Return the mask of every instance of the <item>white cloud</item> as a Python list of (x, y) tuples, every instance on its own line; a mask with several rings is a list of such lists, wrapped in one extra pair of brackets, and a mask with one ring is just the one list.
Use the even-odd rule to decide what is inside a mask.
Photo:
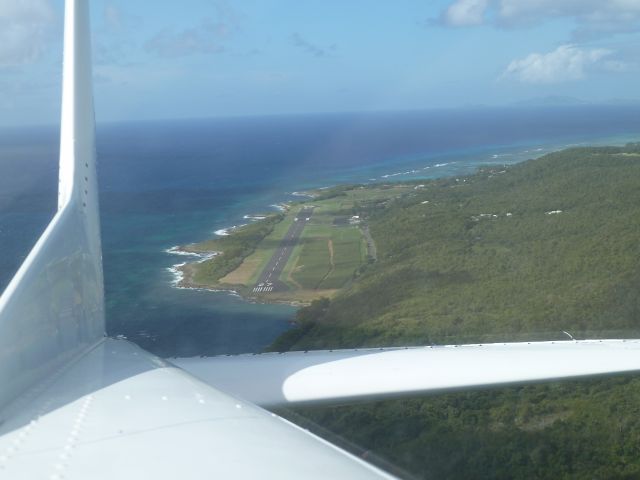
[(224, 50), (223, 40), (228, 36), (229, 30), (226, 24), (222, 23), (213, 23), (209, 21), (205, 21), (202, 25), (182, 30), (177, 32), (169, 29), (165, 29), (161, 31), (152, 38), (144, 45), (147, 52), (156, 54), (162, 57), (178, 57), (187, 56), (193, 54), (211, 54), (223, 52)]
[(444, 11), (442, 17), (444, 22), (449, 25), (459, 27), (466, 26), (481, 25), (484, 21), (484, 16), (489, 5), (489, 0), (457, 0)]
[(501, 22), (508, 25), (529, 24), (539, 22), (549, 18), (567, 17), (574, 18), (579, 25), (576, 32), (581, 35), (589, 33), (639, 30), (640, 26), (640, 0), (504, 0), (500, 0), (497, 4), (498, 16)]
[(608, 60), (613, 53), (611, 50), (599, 48), (595, 49), (585, 49), (572, 45), (563, 45), (548, 53), (533, 53), (522, 59), (512, 61), (503, 74), (503, 78), (511, 77), (527, 83), (556, 83), (583, 79), (589, 71), (606, 70), (606, 71), (619, 70), (623, 64), (618, 61)]
[(103, 13), (105, 23), (108, 29), (116, 31), (119, 30), (123, 27), (124, 23), (123, 15), (120, 9), (113, 3), (110, 2), (105, 5)]
[(578, 37), (596, 36), (605, 33), (620, 33), (640, 30), (640, 0), (455, 0), (442, 12), (441, 21), (446, 25), (457, 27), (490, 23), (507, 27), (536, 24), (554, 18), (572, 18), (577, 25), (574, 35)]
[(122, 8), (119, 4), (120, 2), (108, 1), (105, 4), (102, 14), (103, 28), (95, 30), (98, 35), (111, 34), (115, 37), (127, 36), (138, 29), (143, 23), (143, 19), (130, 13), (126, 8)]
[(30, 63), (38, 59), (47, 47), (49, 37), (55, 18), (54, 10), (50, 0), (0, 0), (0, 66), (12, 66)]
[(327, 47), (321, 46), (317, 44), (310, 42), (298, 33), (294, 33), (291, 38), (293, 45), (312, 55), (316, 57), (325, 57), (335, 52), (337, 48), (335, 44)]
[(239, 29), (243, 19), (243, 15), (236, 11), (224, 0), (215, 0), (212, 4), (216, 14), (215, 19), (205, 18), (200, 25), (178, 31), (166, 27), (145, 43), (145, 50), (149, 53), (153, 53), (162, 57), (180, 57), (195, 54), (212, 54), (226, 51), (225, 44)]

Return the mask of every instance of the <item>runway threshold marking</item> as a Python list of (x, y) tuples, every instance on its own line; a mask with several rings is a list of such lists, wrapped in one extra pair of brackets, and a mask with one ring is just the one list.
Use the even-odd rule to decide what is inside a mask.
[(269, 286), (267, 287), (257, 287), (253, 289), (253, 292), (256, 293), (262, 293), (271, 292), (274, 290), (274, 286)]

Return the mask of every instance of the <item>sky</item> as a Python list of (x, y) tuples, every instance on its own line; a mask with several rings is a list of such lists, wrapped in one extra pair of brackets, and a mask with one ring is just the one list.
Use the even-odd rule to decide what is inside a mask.
[[(487, 105), (508, 105), (538, 98), (569, 97), (591, 103), (640, 100), (640, 0), (200, 0), (162, 1), (91, 0), (97, 122), (252, 115), (429, 109)], [(62, 51), (63, 0), (0, 0), (0, 126), (53, 125), (59, 122)]]

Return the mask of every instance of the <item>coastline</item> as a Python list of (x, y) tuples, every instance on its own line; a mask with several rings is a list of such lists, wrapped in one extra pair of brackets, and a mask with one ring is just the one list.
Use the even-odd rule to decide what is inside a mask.
[(174, 277), (171, 283), (174, 288), (181, 289), (192, 289), (197, 287), (187, 277), (189, 274), (189, 269), (185, 267), (191, 265), (201, 263), (214, 257), (220, 253), (216, 251), (206, 252), (199, 252), (189, 251), (188, 246), (181, 246), (177, 245), (169, 248), (164, 251), (168, 254), (185, 257), (195, 257), (198, 259), (192, 262), (187, 261), (167, 267), (166, 270), (174, 276)]
[[(267, 300), (250, 295), (250, 290), (247, 286), (217, 282), (204, 284), (195, 279), (197, 266), (222, 254), (220, 250), (200, 248), (202, 244), (215, 242), (215, 237), (205, 242), (171, 246), (163, 251), (168, 254), (192, 259), (174, 264), (165, 269), (174, 277), (171, 281), (171, 286), (179, 290), (191, 290), (224, 293), (240, 298), (249, 303), (282, 304), (298, 307), (306, 306), (309, 302), (302, 302), (294, 300), (271, 299)], [(232, 238), (235, 232), (249, 225), (267, 220), (272, 217), (288, 212), (291, 207), (291, 203), (281, 202), (269, 206), (278, 211), (276, 215), (267, 213), (245, 214), (242, 218), (250, 222), (223, 228), (213, 231), (217, 239)], [(303, 196), (307, 198), (313, 198), (312, 194), (300, 194), (295, 196)]]
[[(194, 244), (170, 247), (165, 253), (195, 257), (172, 266), (167, 270), (174, 276), (173, 285), (177, 288), (229, 293), (250, 303), (279, 304), (302, 307), (322, 298), (332, 298), (356, 278), (368, 264), (376, 261), (375, 244), (360, 216), (354, 213), (354, 208), (359, 209), (371, 202), (389, 201), (416, 193), (416, 180), (408, 182), (388, 182), (369, 184), (342, 184), (297, 192), (295, 196), (305, 198), (277, 204), (278, 210), (286, 212), (272, 215), (244, 214), (243, 219), (251, 219), (252, 223), (220, 229), (215, 232), (217, 238)], [(218, 255), (225, 255), (218, 260), (200, 267), (203, 263), (211, 261)]]
[[(224, 293), (241, 298), (248, 303), (275, 304), (284, 304), (296, 307), (302, 307), (310, 305), (311, 301), (289, 300), (251, 295), (251, 289), (244, 285), (217, 283), (215, 285), (198, 283), (194, 278), (197, 266), (221, 254), (220, 251), (195, 249), (193, 244), (172, 246), (164, 251), (168, 254), (189, 257), (195, 257), (193, 261), (181, 262), (166, 268), (174, 277), (171, 283), (173, 288), (185, 290), (192, 290)], [(401, 184), (421, 180), (426, 181), (468, 174), (484, 166), (501, 164), (506, 167), (507, 163), (496, 162), (499, 158), (515, 155), (509, 152), (500, 154), (493, 154), (488, 158), (475, 161), (470, 169), (468, 164), (461, 160), (441, 161), (432, 164), (391, 173), (385, 173), (376, 177), (368, 176), (360, 185), (388, 185)], [(321, 197), (328, 191), (354, 184), (351, 181), (339, 181), (335, 183), (309, 189), (298, 189), (285, 193), (291, 200), (279, 202), (267, 206), (281, 213), (287, 214), (295, 203), (302, 203)], [(223, 238), (229, 238), (233, 236), (234, 231), (251, 224), (268, 218), (269, 214), (253, 213), (246, 213), (241, 218), (250, 222), (219, 228), (213, 232), (216, 237)], [(540, 147), (525, 150), (526, 153), (536, 153), (540, 156), (548, 153), (549, 149)], [(450, 167), (460, 165), (460, 172), (448, 171), (444, 167)], [(526, 160), (520, 160), (513, 163), (519, 163)], [(397, 177), (411, 177), (403, 179)], [(331, 295), (336, 292), (327, 292)], [(438, 170), (438, 173), (430, 173)]]
[[(309, 305), (309, 302), (291, 301), (278, 299), (268, 300), (264, 298), (252, 297), (244, 292), (249, 289), (241, 285), (236, 286), (223, 284), (216, 286), (200, 284), (194, 280), (195, 269), (194, 266), (216, 256), (219, 252), (212, 252), (212, 254), (195, 262), (184, 262), (167, 267), (167, 271), (173, 275), (172, 287), (181, 290), (191, 290), (218, 293), (224, 293), (239, 298), (248, 303), (255, 304), (264, 304), (287, 305), (294, 307), (303, 307)], [(198, 254), (194, 254), (183, 249), (184, 247), (177, 246), (164, 251), (167, 253), (184, 256), (201, 256)]]
[[(398, 162), (397, 169), (393, 169), (392, 165), (387, 165), (385, 174), (379, 171), (377, 175), (363, 174), (359, 185), (392, 185), (422, 180), (426, 181), (473, 174), (478, 169), (489, 166), (507, 166), (538, 158), (549, 153), (580, 145), (586, 142), (545, 144), (541, 142), (536, 145), (522, 146), (512, 146), (508, 148), (495, 148), (496, 153), (489, 153), (465, 158), (461, 156), (450, 158), (442, 155), (439, 160), (428, 165), (417, 166), (415, 160), (412, 167), (407, 167)], [(250, 303), (272, 303), (299, 306), (309, 305), (309, 302), (291, 301), (252, 295), (249, 286), (221, 283), (212, 285), (199, 283), (194, 279), (195, 267), (219, 255), (220, 251), (195, 249), (190, 244), (170, 247), (164, 251), (169, 254), (187, 257), (185, 261), (174, 264), (166, 269), (172, 276), (171, 285), (175, 288), (227, 293), (241, 298)], [(322, 197), (325, 191), (355, 184), (345, 178), (327, 186), (308, 188), (303, 187), (283, 194), (291, 199), (268, 205), (272, 209), (285, 214), (296, 204)], [(240, 222), (232, 226), (220, 228), (213, 232), (217, 238), (231, 238), (234, 232), (241, 228), (266, 219), (270, 215), (262, 213), (248, 213), (240, 216), (246, 223)], [(595, 141), (596, 145), (603, 141)], [(608, 144), (621, 142), (608, 142)]]

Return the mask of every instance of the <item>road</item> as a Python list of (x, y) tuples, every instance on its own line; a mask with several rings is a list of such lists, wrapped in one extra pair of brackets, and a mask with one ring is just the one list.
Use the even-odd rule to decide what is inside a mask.
[(372, 258), (375, 261), (377, 261), (377, 251), (375, 243), (370, 233), (368, 225), (364, 225), (361, 229), (367, 244), (367, 248), (368, 256)]
[(298, 214), (288, 231), (260, 276), (258, 281), (253, 290), (254, 293), (268, 293), (288, 290), (289, 288), (285, 283), (279, 280), (281, 274), (294, 249), (305, 226), (310, 219), (313, 213), (313, 208), (304, 208)]

